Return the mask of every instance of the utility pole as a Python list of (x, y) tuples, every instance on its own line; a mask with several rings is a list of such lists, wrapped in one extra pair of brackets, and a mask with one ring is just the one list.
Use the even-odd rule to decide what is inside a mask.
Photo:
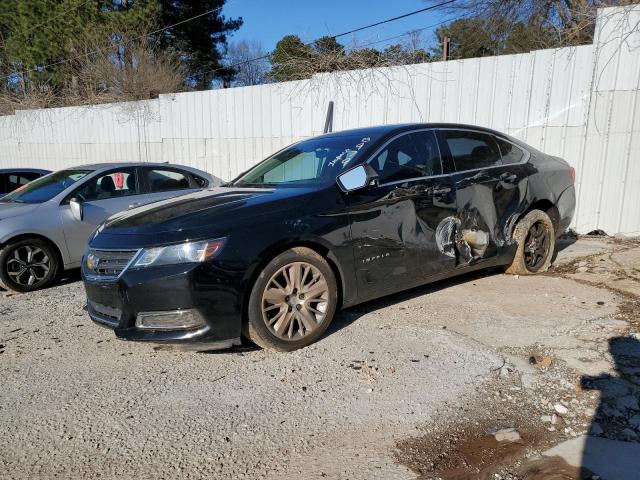
[(447, 61), (449, 60), (450, 52), (450, 41), (451, 41), (450, 37), (446, 36), (443, 39), (443, 48), (442, 59), (443, 61)]

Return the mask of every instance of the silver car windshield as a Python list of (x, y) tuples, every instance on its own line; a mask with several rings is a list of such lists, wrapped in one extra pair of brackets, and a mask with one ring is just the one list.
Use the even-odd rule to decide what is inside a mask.
[(0, 202), (6, 203), (10, 202), (34, 204), (48, 201), (84, 177), (92, 172), (93, 170), (77, 169), (59, 171), (40, 178), (33, 181), (1, 198)]
[(301, 186), (334, 182), (336, 177), (345, 169), (355, 165), (361, 155), (377, 138), (369, 136), (343, 135), (332, 137), (320, 137), (300, 142), (284, 149), (259, 164), (234, 181), (231, 185), (236, 186)]

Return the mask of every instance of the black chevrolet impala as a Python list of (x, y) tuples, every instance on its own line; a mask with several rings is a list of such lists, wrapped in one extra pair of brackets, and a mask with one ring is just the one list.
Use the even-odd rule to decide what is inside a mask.
[(285, 351), (303, 347), (320, 338), (331, 322), (337, 310), (415, 286), (478, 269), (504, 264), (508, 273), (533, 274), (545, 271), (553, 258), (555, 238), (569, 226), (575, 208), (574, 171), (565, 161), (545, 154), (505, 134), (479, 127), (448, 124), (415, 124), (369, 128), (339, 132), (305, 140), (281, 150), (225, 186), (147, 205), (110, 218), (94, 233), (82, 264), (90, 317), (124, 339), (183, 345), (200, 351), (237, 345), (242, 335), (261, 346)]

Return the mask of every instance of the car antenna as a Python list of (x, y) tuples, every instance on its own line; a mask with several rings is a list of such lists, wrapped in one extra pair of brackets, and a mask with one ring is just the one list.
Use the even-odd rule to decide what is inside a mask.
[(326, 133), (331, 133), (333, 130), (333, 121), (334, 103), (333, 101), (329, 101), (326, 116), (325, 124), (323, 133), (328, 134)]

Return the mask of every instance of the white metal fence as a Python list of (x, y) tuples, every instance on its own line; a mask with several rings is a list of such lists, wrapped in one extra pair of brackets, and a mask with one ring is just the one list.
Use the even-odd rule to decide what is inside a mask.
[(511, 134), (548, 153), (565, 158), (577, 168), (578, 207), (574, 225), (580, 233), (599, 228), (611, 233), (640, 233), (640, 55), (640, 7), (600, 9), (594, 45), (539, 51), (523, 54), (318, 75), (309, 80), (252, 87), (163, 95), (157, 100), (127, 103), (16, 112), (14, 116), (0, 117), (0, 167), (28, 166), (57, 169), (78, 164), (111, 161), (166, 161), (196, 166), (224, 179), (230, 179), (284, 145), (321, 133), (328, 101), (335, 101), (334, 130), (389, 123), (444, 121), (487, 126)]

